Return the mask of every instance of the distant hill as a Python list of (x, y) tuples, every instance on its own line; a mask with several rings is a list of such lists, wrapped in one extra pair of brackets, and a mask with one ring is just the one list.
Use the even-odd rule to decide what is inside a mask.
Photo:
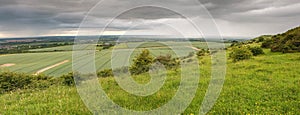
[[(194, 37), (189, 38), (185, 38), (176, 36), (166, 35), (107, 35), (99, 36), (95, 35), (92, 35), (88, 36), (48, 36), (32, 37), (28, 37), (8, 38), (0, 38), (0, 45), (2, 45), (6, 43), (24, 43), (43, 42), (74, 42), (75, 37), (76, 38), (88, 40), (110, 41), (121, 41), (125, 42), (130, 41), (134, 42), (145, 41), (188, 41), (186, 40), (192, 41), (211, 42), (220, 42), (219, 38), (217, 37), (209, 37), (205, 39), (203, 38), (196, 38), (198, 37), (192, 38)], [(251, 39), (247, 37), (224, 37), (223, 40), (224, 42), (239, 41), (245, 41)]]

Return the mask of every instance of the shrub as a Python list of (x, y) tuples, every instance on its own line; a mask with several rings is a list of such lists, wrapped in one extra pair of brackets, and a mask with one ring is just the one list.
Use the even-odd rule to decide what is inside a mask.
[(168, 70), (175, 69), (176, 70), (179, 66), (180, 65), (180, 61), (176, 60), (178, 59), (172, 58), (172, 57), (169, 53), (168, 55), (162, 56), (163, 55), (156, 57), (155, 61), (159, 62), (165, 66), (167, 70), (168, 68)]
[(15, 90), (20, 89), (25, 89), (32, 81), (31, 82), (30, 77), (24, 74), (18, 74), (10, 72), (5, 72), (0, 74), (0, 93), (2, 93)]
[(100, 77), (113, 77), (115, 73), (117, 75), (121, 74), (128, 73), (128, 68), (126, 65), (125, 67), (117, 68), (113, 70), (111, 69), (105, 69), (98, 72), (97, 71), (97, 76)]
[(234, 62), (242, 60), (250, 59), (253, 55), (251, 51), (247, 48), (243, 47), (239, 47), (241, 48), (234, 48), (232, 52), (231, 52), (229, 56), (232, 60), (233, 59)]
[(262, 42), (264, 41), (264, 37), (259, 37), (257, 41), (256, 40), (257, 43)]
[(229, 46), (232, 47), (237, 46), (239, 42), (235, 40), (234, 40), (230, 43), (233, 43)]
[(264, 54), (264, 52), (262, 48), (258, 47), (249, 47), (249, 49), (252, 53), (254, 57), (255, 56)]
[(287, 45), (283, 45), (281, 49), (282, 53), (287, 53), (292, 52), (292, 48), (291, 47)]
[(109, 49), (114, 46), (110, 45), (106, 45), (108, 46), (103, 46), (102, 50), (103, 48), (103, 50), (108, 49)]
[(55, 78), (43, 75), (39, 75), (35, 76), (34, 75), (30, 75), (31, 77), (31, 82), (32, 82), (29, 87), (32, 88), (44, 89), (49, 87), (49, 86), (53, 85), (57, 83), (57, 79), (55, 79)]
[(201, 50), (199, 50), (196, 55), (199, 57), (201, 56), (205, 56), (206, 51), (203, 49)]
[(112, 69), (107, 69), (103, 70), (97, 73), (98, 77), (108, 77), (113, 76), (113, 72)]
[(23, 89), (41, 89), (46, 88), (55, 83), (54, 82), (51, 77), (49, 77), (41, 75), (35, 76), (36, 75), (31, 75), (20, 73), (7, 72), (4, 72), (0, 73), (0, 93), (3, 93), (16, 90)]
[(71, 72), (65, 75), (63, 75), (60, 77), (62, 80), (62, 84), (68, 86), (74, 86), (75, 85), (74, 76), (73, 78), (73, 73)]
[[(293, 29), (286, 32), (287, 33), (280, 34), (273, 36), (272, 35), (271, 42), (272, 44), (267, 48), (271, 48), (271, 51), (274, 52), (290, 53), (299, 52), (300, 46), (300, 36), (299, 31), (300, 33), (300, 27)], [(267, 46), (266, 43), (261, 46)]]
[(94, 74), (90, 73), (83, 73), (75, 72), (71, 72), (67, 74), (61, 76), (60, 79), (59, 78), (61, 84), (67, 86), (74, 86), (75, 84), (75, 80), (77, 81), (76, 84), (79, 84), (83, 82), (84, 81), (91, 80), (96, 78)]
[(150, 68), (154, 61), (154, 58), (150, 55), (150, 51), (146, 49), (145, 48), (142, 52), (142, 53), (135, 57), (135, 60), (134, 58), (133, 63), (129, 69), (131, 74), (136, 75), (144, 73), (149, 71)]
[(271, 39), (266, 39), (268, 40), (263, 41), (261, 47), (264, 48), (271, 48), (271, 46), (273, 43)]

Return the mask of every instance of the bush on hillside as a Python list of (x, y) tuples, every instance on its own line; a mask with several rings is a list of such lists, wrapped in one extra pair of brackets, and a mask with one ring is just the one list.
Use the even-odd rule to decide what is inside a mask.
[(12, 73), (13, 72), (3, 72), (5, 73), (1, 73), (0, 78), (0, 93), (2, 93), (15, 90), (20, 89), (24, 89), (29, 86), (32, 82), (30, 79), (30, 77), (28, 75)]
[(199, 50), (196, 54), (198, 57), (205, 56), (206, 52), (204, 49), (200, 49), (202, 50)]
[(86, 74), (84, 74), (77, 72), (71, 72), (67, 74), (61, 76), (60, 78), (62, 85), (69, 86), (73, 86), (75, 85), (75, 80), (77, 81), (76, 83), (79, 84), (83, 81), (94, 79), (96, 78), (94, 74), (90, 73)]
[(272, 44), (272, 40), (270, 39), (266, 39), (268, 40), (264, 40), (262, 43), (261, 48), (270, 48)]
[(52, 78), (45, 76), (41, 75), (35, 76), (36, 75), (31, 75), (20, 73), (7, 72), (3, 72), (1, 73), (0, 74), (0, 93), (3, 93), (16, 90), (27, 89), (41, 89), (49, 87), (50, 85), (54, 84), (54, 82)]
[(256, 41), (256, 43), (263, 42), (264, 41), (264, 37), (259, 37)]
[(119, 75), (120, 74), (124, 74), (128, 73), (128, 67), (127, 66), (123, 67), (117, 68), (113, 70), (114, 69), (105, 69), (98, 72), (97, 71), (97, 75), (100, 79), (100, 77), (106, 78), (104, 77), (112, 77), (115, 75), (113, 74)]
[(62, 75), (60, 78), (63, 80), (61, 81), (63, 85), (70, 86), (74, 86), (75, 85), (74, 76), (73, 78), (74, 74), (71, 72), (65, 75)]
[(173, 57), (169, 54), (164, 56), (163, 55), (156, 57), (154, 61), (156, 61), (162, 64), (166, 67), (166, 69), (170, 70), (173, 69), (175, 70), (178, 69), (179, 65), (180, 65), (180, 61), (176, 60), (178, 59), (172, 58)]
[(99, 71), (97, 74), (98, 77), (109, 77), (113, 76), (113, 72), (112, 69), (104, 69), (106, 70)]
[(264, 54), (264, 52), (262, 48), (260, 47), (249, 47), (249, 49), (252, 53), (254, 57), (255, 56)]
[(234, 39), (231, 43), (230, 47), (232, 47), (237, 46), (239, 42), (235, 40)]
[(288, 31), (285, 33), (272, 36), (272, 37), (269, 42), (264, 42), (262, 45), (263, 48), (271, 48), (271, 51), (274, 52), (291, 53), (296, 52), (300, 52), (300, 27), (298, 27), (293, 29), (292, 29)]
[(103, 46), (102, 50), (103, 48), (103, 50), (108, 49), (109, 49), (114, 46), (110, 45), (105, 45), (107, 46)]
[(234, 48), (232, 52), (230, 53), (229, 57), (235, 62), (243, 60), (250, 59), (253, 55), (251, 51), (247, 48), (243, 47), (239, 47), (241, 48)]
[(34, 75), (29, 75), (33, 78), (31, 78), (32, 83), (31, 83), (29, 88), (34, 88), (43, 89), (47, 88), (52, 85), (57, 84), (57, 79), (55, 79), (55, 78), (43, 75), (36, 75), (38, 76)]
[(136, 75), (148, 72), (150, 68), (154, 61), (154, 58), (150, 55), (150, 51), (146, 49), (145, 49), (141, 51), (143, 52), (142, 53), (135, 57), (133, 61), (133, 63), (129, 69), (129, 70), (132, 75)]

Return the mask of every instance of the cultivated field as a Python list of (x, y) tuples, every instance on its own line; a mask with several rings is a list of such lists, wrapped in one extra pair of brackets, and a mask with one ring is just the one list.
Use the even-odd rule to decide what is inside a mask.
[[(67, 73), (72, 71), (72, 51), (73, 46), (60, 46), (58, 47), (49, 48), (30, 50), (35, 51), (38, 53), (36, 53), (13, 54), (0, 56), (0, 71), (5, 71), (22, 72), (32, 74), (43, 74), (53, 76), (60, 76)], [(174, 57), (180, 57), (187, 56), (191, 52), (195, 51), (198, 48), (207, 48), (206, 43), (200, 42), (191, 42), (191, 44), (183, 42), (166, 42), (160, 43), (152, 42), (148, 43), (135, 42), (123, 43), (119, 44), (114, 47), (107, 50), (100, 50), (96, 47), (95, 54), (96, 69), (99, 70), (107, 69), (111, 67), (111, 59), (127, 56), (133, 50), (131, 57), (129, 58), (130, 60), (138, 53), (143, 49), (149, 49), (154, 57), (155, 56), (171, 54)], [(88, 49), (94, 49), (96, 46), (89, 46)], [(68, 60), (68, 62), (60, 64), (58, 64), (62, 62)], [(87, 55), (91, 56), (91, 53), (87, 53)], [(114, 63), (119, 63), (118, 61)], [(227, 46), (230, 44), (226, 44)], [(132, 49), (135, 48), (135, 50)]]

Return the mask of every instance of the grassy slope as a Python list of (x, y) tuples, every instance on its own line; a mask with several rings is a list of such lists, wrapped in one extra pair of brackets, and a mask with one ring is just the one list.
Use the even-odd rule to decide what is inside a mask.
[(296, 114), (300, 109), (300, 87), (299, 89), (300, 80), (299, 76), (300, 72), (299, 67), (300, 61), (299, 53), (291, 54), (271, 53), (267, 50), (267, 54), (262, 56), (256, 57), (252, 60), (235, 63), (228, 63), (228, 68), (226, 82), (223, 88), (223, 91), (217, 103), (211, 113), (229, 112), (242, 114), (247, 113), (252, 113), (277, 114), (281, 113), (283, 114), (292, 113)]
[[(250, 60), (234, 63), (230, 61), (227, 64), (227, 71), (226, 80), (221, 94), (216, 104), (210, 112), (210, 114), (260, 114), (264, 113), (265, 114), (297, 114), (300, 110), (300, 79), (298, 76), (300, 73), (299, 67), (300, 63), (299, 53), (290, 54), (272, 53), (267, 51), (266, 55), (256, 57)], [(80, 100), (75, 87), (69, 87), (55, 86), (43, 91), (36, 91), (32, 92), (28, 91), (20, 91), (9, 94), (0, 95), (0, 114), (21, 114), (25, 113), (34, 114), (45, 114), (49, 113), (62, 114), (91, 114)], [(151, 97), (142, 98), (133, 96), (120, 89), (112, 78), (104, 78), (100, 79), (103, 86), (109, 97), (122, 106), (134, 110), (147, 110), (155, 108), (167, 102), (173, 95), (180, 81), (180, 77), (175, 73), (171, 73), (169, 78), (162, 90)], [(189, 106), (185, 112), (186, 114), (193, 113), (198, 113), (199, 108), (209, 81), (209, 57), (206, 57), (203, 61), (201, 77), (197, 94), (190, 106)], [(136, 79), (141, 82), (150, 80), (146, 77), (137, 76)]]

